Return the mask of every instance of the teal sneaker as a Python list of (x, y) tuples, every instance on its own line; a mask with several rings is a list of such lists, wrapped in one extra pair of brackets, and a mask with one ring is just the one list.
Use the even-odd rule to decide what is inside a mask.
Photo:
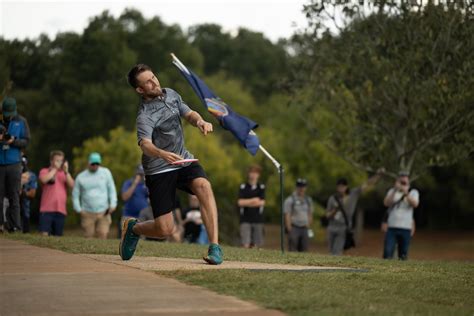
[(222, 263), (223, 261), (223, 253), (221, 247), (217, 244), (213, 244), (213, 243), (209, 245), (208, 251), (208, 255), (205, 257), (203, 257), (204, 261), (205, 261), (209, 264), (214, 265), (218, 265)]
[(133, 227), (137, 224), (137, 219), (133, 218), (130, 218), (125, 220), (122, 226), (122, 232), (120, 244), (119, 249), (119, 253), (122, 260), (128, 260), (132, 258), (136, 249), (137, 244), (140, 238), (141, 237), (133, 232)]

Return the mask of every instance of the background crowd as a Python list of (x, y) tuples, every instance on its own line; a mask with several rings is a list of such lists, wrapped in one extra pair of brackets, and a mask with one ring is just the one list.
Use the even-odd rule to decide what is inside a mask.
[[(0, 231), (14, 232), (19, 231), (30, 232), (30, 200), (36, 196), (37, 180), (41, 185), (40, 215), (38, 229), (41, 234), (47, 236), (63, 236), (67, 212), (68, 191), (72, 191), (72, 202), (74, 211), (79, 214), (84, 237), (107, 239), (112, 223), (112, 215), (117, 209), (118, 201), (114, 178), (110, 170), (102, 164), (102, 156), (97, 152), (90, 153), (87, 160), (87, 168), (79, 173), (75, 178), (69, 173), (69, 164), (61, 150), (54, 150), (49, 153), (49, 166), (40, 169), (38, 178), (28, 167), (27, 157), (23, 154), (30, 139), (28, 121), (17, 113), (16, 99), (8, 97), (2, 103), (2, 115), (0, 140), (3, 144), (0, 166), (0, 200), (2, 204), (0, 219)], [(388, 209), (381, 228), (386, 233), (383, 258), (392, 258), (397, 243), (399, 259), (407, 259), (409, 244), (415, 228), (414, 211), (419, 202), (419, 192), (415, 189), (410, 189), (409, 173), (404, 172), (399, 174), (394, 186), (387, 193), (383, 203)], [(329, 252), (333, 255), (342, 255), (344, 250), (354, 246), (353, 235), (353, 220), (358, 200), (361, 194), (378, 181), (385, 171), (382, 167), (360, 187), (349, 189), (347, 178), (337, 180), (335, 194), (331, 195), (327, 202), (326, 213), (320, 218), (326, 227)], [(248, 168), (246, 182), (241, 184), (236, 199), (240, 221), (240, 245), (246, 248), (254, 247), (259, 248), (264, 247), (265, 223), (264, 211), (265, 207), (265, 185), (259, 181), (263, 169), (257, 165), (253, 165)], [(308, 251), (310, 238), (314, 237), (313, 230), (314, 206), (312, 198), (306, 194), (308, 182), (303, 178), (297, 178), (295, 191), (285, 200), (283, 208), (289, 251)], [(143, 167), (139, 165), (135, 170), (134, 175), (122, 183), (120, 197), (124, 202), (118, 227), (128, 218), (138, 218), (143, 221), (153, 218)], [(172, 215), (179, 229), (167, 240), (177, 242), (186, 241), (192, 243), (208, 244), (208, 240), (199, 209), (199, 202), (195, 196), (189, 195), (188, 208), (183, 211), (177, 198)]]
[[(2, 154), (0, 158), (2, 194), (8, 195), (17, 183), (24, 185), (19, 198), (10, 200), (11, 207), (39, 222), (36, 213), (41, 209), (44, 188), (61, 184), (42, 184), (39, 173), (25, 172), (18, 178), (20, 158), (17, 154), (28, 144), (24, 165), (35, 172), (50, 164), (49, 153), (59, 148), (70, 161), (56, 176), (70, 188), (70, 178), (87, 169), (75, 202), (65, 201), (70, 214), (62, 219), (60, 205), (49, 217), (51, 227), (65, 219), (65, 225), (76, 225), (98, 208), (117, 221), (124, 205), (123, 194), (117, 194), (117, 211), (111, 200), (95, 205), (87, 205), (89, 169), (88, 158), (91, 153), (101, 151), (101, 166), (107, 166), (117, 186), (127, 180), (138, 162), (140, 153), (135, 137), (136, 96), (126, 86), (124, 75), (136, 61), (144, 62), (157, 69), (165, 85), (175, 87), (195, 110), (203, 113), (194, 94), (171, 64), (169, 55), (171, 51), (203, 78), (210, 87), (238, 112), (258, 122), (260, 142), (282, 162), (286, 173), (285, 193), (292, 192), (298, 177), (304, 175), (309, 191), (304, 194), (312, 198), (315, 220), (330, 213), (328, 227), (332, 246), (341, 244), (345, 220), (342, 211), (325, 210), (328, 203), (333, 208), (340, 204), (334, 196), (334, 183), (346, 176), (346, 183), (357, 188), (380, 166), (385, 166), (386, 172), (381, 184), (360, 197), (357, 209), (363, 210), (363, 225), (378, 229), (392, 202), (400, 209), (413, 207), (418, 203), (397, 203), (400, 195), (416, 195), (402, 182), (392, 185), (399, 171), (410, 171), (410, 178), (420, 190), (420, 204), (415, 213), (417, 227), (437, 229), (473, 229), (474, 218), (472, 188), (474, 184), (472, 87), (474, 50), (472, 12), (454, 4), (432, 3), (421, 8), (409, 3), (389, 4), (385, 2), (357, 10), (359, 5), (341, 2), (334, 7), (342, 13), (343, 21), (336, 27), (327, 26), (328, 10), (311, 3), (305, 7), (309, 25), (289, 38), (273, 42), (260, 33), (245, 29), (231, 33), (214, 24), (196, 25), (188, 29), (166, 24), (158, 17), (147, 17), (135, 10), (126, 10), (118, 17), (106, 12), (92, 18), (83, 33), (63, 32), (52, 38), (41, 36), (34, 39), (14, 40), (0, 39), (0, 86), (5, 88), (2, 96), (14, 96), (31, 127), (31, 140), (25, 118), (9, 115), (16, 106), (10, 98), (5, 98), (4, 123), (10, 124), (2, 134)], [(278, 175), (260, 153), (255, 157), (245, 154), (231, 136), (220, 130), (206, 140), (184, 126), (188, 147), (203, 162), (213, 182), (218, 204), (222, 210), (263, 207), (236, 195), (244, 170), (254, 162), (262, 166), (260, 183), (265, 183), (264, 211), (251, 220), (245, 213), (239, 216), (256, 222), (239, 228), (237, 212), (227, 211), (220, 213), (221, 237), (230, 244), (241, 231), (260, 232), (258, 220), (276, 224), (279, 218)], [(293, 199), (289, 199), (286, 225), (289, 235), (304, 249), (304, 235), (298, 221), (292, 222)], [(342, 195), (342, 204), (348, 214), (352, 212), (358, 189)], [(309, 203), (296, 194), (295, 209), (307, 211)], [(20, 223), (15, 213), (7, 213), (7, 222)], [(390, 231), (389, 240), (403, 240), (399, 232)], [(89, 220), (97, 225), (109, 219), (90, 216)], [(388, 231), (394, 220), (388, 217), (383, 229)], [(386, 196), (389, 187), (397, 187), (390, 196)], [(239, 195), (251, 190), (246, 186)], [(49, 170), (43, 178), (56, 172)]]

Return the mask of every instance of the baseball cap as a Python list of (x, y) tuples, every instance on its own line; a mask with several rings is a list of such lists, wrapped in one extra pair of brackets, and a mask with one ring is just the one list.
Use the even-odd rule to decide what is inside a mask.
[(89, 160), (89, 164), (101, 164), (101, 155), (99, 153), (95, 152), (91, 153), (89, 156), (88, 162)]
[(346, 178), (339, 178), (336, 183), (336, 185), (343, 185), (347, 186), (348, 184), (348, 182)]
[(298, 178), (296, 181), (296, 186), (299, 187), (303, 187), (307, 186), (307, 180), (303, 178)]
[(16, 101), (14, 98), (10, 97), (7, 97), (3, 100), (2, 105), (2, 112), (4, 117), (9, 117), (16, 116), (17, 114), (17, 106)]

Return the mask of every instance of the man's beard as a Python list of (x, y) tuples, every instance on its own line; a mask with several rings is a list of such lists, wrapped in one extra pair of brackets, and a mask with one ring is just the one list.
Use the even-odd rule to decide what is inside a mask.
[(163, 96), (163, 92), (161, 88), (159, 88), (146, 94), (145, 97), (149, 98), (150, 99), (157, 98), (155, 97)]

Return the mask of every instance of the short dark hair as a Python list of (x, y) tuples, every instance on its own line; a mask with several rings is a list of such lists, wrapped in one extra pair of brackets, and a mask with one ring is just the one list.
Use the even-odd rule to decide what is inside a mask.
[(145, 64), (137, 64), (128, 72), (127, 79), (128, 82), (135, 90), (138, 86), (137, 76), (141, 73), (145, 71), (152, 71), (151, 67)]
[(348, 180), (345, 178), (340, 178), (336, 181), (336, 185), (343, 185), (347, 186), (348, 184)]

